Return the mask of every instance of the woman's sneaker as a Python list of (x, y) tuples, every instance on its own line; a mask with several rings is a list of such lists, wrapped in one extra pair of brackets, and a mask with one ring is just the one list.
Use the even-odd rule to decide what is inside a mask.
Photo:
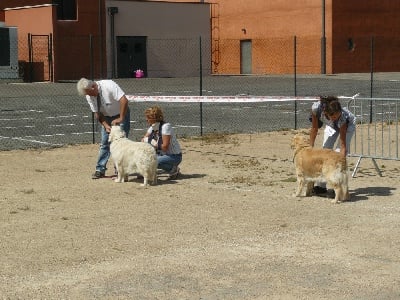
[(177, 179), (178, 175), (180, 174), (180, 170), (178, 166), (173, 166), (173, 167), (169, 173), (168, 180), (173, 180)]

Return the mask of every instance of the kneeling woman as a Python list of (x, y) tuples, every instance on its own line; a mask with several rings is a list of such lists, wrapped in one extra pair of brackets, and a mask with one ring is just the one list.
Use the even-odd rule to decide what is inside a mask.
[(154, 106), (145, 110), (145, 115), (147, 123), (151, 125), (148, 129), (142, 140), (143, 142), (147, 142), (153, 145), (157, 152), (158, 168), (166, 171), (169, 175), (169, 179), (176, 179), (180, 173), (179, 165), (182, 160), (181, 148), (173, 129), (170, 123), (164, 121), (163, 113), (160, 107)]

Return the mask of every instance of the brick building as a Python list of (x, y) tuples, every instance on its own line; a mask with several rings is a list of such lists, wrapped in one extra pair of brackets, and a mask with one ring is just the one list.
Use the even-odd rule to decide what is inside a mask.
[(140, 69), (144, 71), (145, 76), (154, 77), (196, 76), (198, 71), (190, 66), (193, 57), (179, 57), (180, 65), (170, 59), (171, 53), (180, 51), (187, 46), (186, 40), (193, 40), (197, 45), (193, 48), (198, 50), (199, 36), (204, 40), (205, 67), (210, 70), (210, 46), (209, 3), (185, 3), (141, 1), (87, 0), (57, 0), (52, 1), (34, 0), (1, 0), (0, 5), (1, 15), (6, 25), (16, 27), (18, 31), (18, 59), (25, 81), (45, 81), (76, 80), (83, 76), (97, 78), (124, 78), (133, 76), (133, 70)]
[[(60, 43), (59, 37), (94, 35), (93, 47), (99, 49), (91, 59), (96, 61), (94, 73), (109, 77), (113, 75), (112, 61), (116, 57), (111, 52), (109, 39), (110, 17), (106, 8), (116, 4), (128, 7), (128, 1), (143, 5), (156, 4), (164, 4), (162, 11), (175, 4), (187, 4), (191, 9), (181, 11), (173, 20), (168, 34), (163, 31), (157, 34), (167, 23), (152, 27), (151, 35), (161, 37), (194, 37), (200, 33), (211, 40), (209, 64), (211, 74), (271, 74), (292, 73), (295, 65), (298, 73), (323, 73), (370, 72), (372, 58), (374, 71), (385, 72), (400, 71), (400, 25), (398, 21), (400, 13), (400, 1), (380, 0), (351, 1), (345, 0), (311, 0), (303, 1), (281, 0), (253, 0), (249, 1), (237, 0), (185, 1), (181, 0), (155, 1), (59, 0), (51, 2), (57, 7), (43, 6), (44, 20), (50, 20), (52, 24), (52, 31), (36, 30), (35, 35), (47, 35), (51, 32), (54, 43), (54, 58), (52, 62), (55, 78), (75, 77), (77, 72), (83, 74), (88, 73), (88, 66), (85, 61), (71, 65), (69, 57), (79, 57), (79, 50), (87, 45), (87, 40)], [(19, 31), (21, 50), (28, 31), (32, 26), (38, 18), (33, 12), (18, 13), (13, 10), (7, 10), (0, 15), (5, 21), (6, 25), (18, 27)], [(129, 26), (139, 30), (131, 35), (147, 36), (143, 29), (154, 24), (153, 18), (160, 18), (161, 14), (153, 14), (161, 8), (148, 7), (143, 11), (152, 22), (143, 24), (144, 19), (136, 24), (133, 17), (129, 22)], [(47, 4), (51, 1), (30, 0), (18, 0), (19, 5)], [(179, 76), (177, 71), (148, 74), (148, 76)], [(0, 9), (13, 6), (16, 1), (10, 0), (1, 0)], [(64, 18), (75, 14), (76, 19), (72, 22)], [(188, 11), (190, 15), (191, 22), (183, 19)], [(197, 12), (201, 12), (201, 19), (195, 19)], [(190, 33), (186, 32), (188, 24), (192, 25)], [(20, 59), (24, 60), (24, 52), (20, 50)], [(190, 76), (189, 72), (182, 72), (181, 76)], [(22, 20), (26, 20), (27, 26), (21, 26)], [(200, 26), (193, 26), (197, 22), (201, 22)], [(124, 27), (116, 21), (120, 29)], [(72, 54), (62, 51), (68, 49)], [(64, 75), (58, 75), (61, 70)]]
[[(299, 73), (334, 73), (367, 72), (371, 71), (371, 59), (373, 59), (373, 70), (379, 72), (400, 72), (400, 21), (400, 1), (384, 0), (367, 0), (359, 1), (337, 0), (311, 0), (303, 1), (281, 0), (209, 0), (212, 4), (211, 21), (213, 46), (212, 51), (213, 72), (218, 73), (251, 74), (292, 73), (295, 62)], [(180, 3), (185, 0), (169, 0)], [(296, 59), (293, 55), (296, 50)]]

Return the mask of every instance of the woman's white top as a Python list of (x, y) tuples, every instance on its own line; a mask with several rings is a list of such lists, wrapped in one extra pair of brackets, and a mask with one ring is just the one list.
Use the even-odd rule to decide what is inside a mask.
[[(181, 148), (173, 128), (170, 123), (164, 123), (161, 128), (161, 135), (163, 136), (167, 135), (171, 137), (170, 139), (170, 143), (167, 152), (164, 154), (180, 154), (181, 152)], [(153, 130), (153, 126), (150, 126), (147, 131), (148, 134), (151, 134)]]

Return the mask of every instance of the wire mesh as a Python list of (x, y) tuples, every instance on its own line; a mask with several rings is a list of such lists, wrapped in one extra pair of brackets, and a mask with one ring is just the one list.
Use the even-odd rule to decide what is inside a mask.
[[(315, 63), (320, 49), (320, 39), (316, 37), (253, 40), (252, 75), (240, 75), (240, 40), (219, 40), (219, 53), (217, 58), (211, 55), (211, 44), (200, 39), (147, 39), (147, 66), (145, 78), (136, 78), (132, 75), (124, 78), (113, 78), (128, 95), (217, 96), (289, 96), (306, 97), (324, 95), (350, 96), (359, 93), (360, 97), (389, 98), (400, 98), (400, 74), (396, 73), (318, 74), (321, 65)], [(84, 98), (77, 96), (76, 83), (80, 77), (97, 78), (109, 78), (109, 65), (102, 47), (104, 41), (95, 36), (77, 36), (54, 40), (49, 36), (33, 37), (31, 44), (23, 43), (10, 50), (19, 53), (19, 78), (0, 79), (0, 150), (36, 148), (98, 142), (98, 127)], [(251, 103), (159, 103), (155, 101), (143, 103), (130, 103), (132, 128), (132, 139), (139, 140), (147, 126), (143, 113), (146, 107), (157, 104), (163, 107), (167, 118), (175, 127), (179, 136), (194, 136), (212, 133), (245, 133), (310, 127), (308, 117), (311, 105), (310, 101), (290, 101)], [(356, 38), (352, 41), (359, 52), (373, 54), (369, 60), (379, 71), (383, 53), (381, 48), (390, 41), (378, 37), (373, 40), (375, 51), (371, 51), (372, 38)], [(71, 43), (79, 44), (81, 51), (65, 51)], [(40, 58), (43, 66), (40, 71), (32, 67)], [(54, 72), (55, 81), (44, 79), (51, 77), (49, 72)], [(397, 41), (391, 41), (390, 46), (398, 47)], [(47, 66), (56, 66), (53, 71)], [(48, 74), (35, 74), (42, 71)]]

